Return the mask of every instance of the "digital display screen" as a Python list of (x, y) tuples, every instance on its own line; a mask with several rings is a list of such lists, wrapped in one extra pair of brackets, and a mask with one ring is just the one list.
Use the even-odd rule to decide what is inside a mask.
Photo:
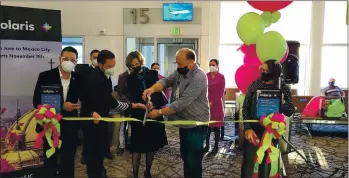
[(191, 3), (164, 3), (163, 6), (163, 21), (192, 21), (193, 19), (193, 4)]
[(276, 113), (280, 112), (281, 100), (282, 95), (280, 90), (257, 90), (257, 114), (256, 112), (257, 118), (260, 118), (262, 116), (268, 116), (269, 114)]
[(62, 100), (61, 102), (62, 97), (61, 92), (62, 90), (60, 86), (41, 86), (41, 104), (45, 104), (50, 105), (55, 108), (56, 112), (59, 113), (61, 112)]

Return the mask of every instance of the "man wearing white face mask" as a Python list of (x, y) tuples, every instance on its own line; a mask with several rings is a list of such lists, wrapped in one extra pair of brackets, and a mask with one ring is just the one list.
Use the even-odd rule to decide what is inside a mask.
[[(97, 57), (100, 51), (96, 49), (95, 49), (90, 52), (90, 64), (88, 69), (87, 67), (87, 70), (81, 73), (82, 77), (84, 77), (84, 80), (81, 80), (81, 86), (84, 86), (86, 84), (87, 78), (87, 77), (91, 71), (93, 69), (97, 67), (98, 67)], [(82, 154), (81, 161), (82, 164), (85, 164), (85, 151), (84, 153), (85, 148), (85, 144), (83, 144)], [(81, 121), (81, 128), (85, 127), (86, 123), (86, 121)], [(82, 101), (83, 99), (81, 98), (80, 100)], [(82, 91), (80, 92), (85, 92), (83, 91)], [(85, 95), (83, 94), (82, 94), (83, 96)]]
[(92, 68), (94, 68), (98, 67), (97, 57), (100, 51), (96, 49), (95, 49), (91, 51), (90, 56), (90, 63), (91, 61), (90, 67)]
[(103, 162), (105, 154), (105, 151), (108, 147), (108, 123), (103, 121), (99, 121), (99, 118), (104, 117), (109, 117), (109, 111), (114, 108), (120, 111), (129, 112), (134, 108), (145, 109), (147, 107), (143, 104), (129, 104), (115, 100), (116, 97), (112, 95), (112, 85), (111, 78), (114, 73), (114, 68), (116, 64), (115, 55), (111, 51), (105, 50), (101, 50), (97, 58), (98, 62), (98, 66), (90, 72), (87, 78), (87, 82), (84, 88), (84, 99), (82, 103), (81, 116), (84, 117), (93, 117), (95, 121), (89, 121), (84, 131), (86, 139), (85, 140), (86, 147), (85, 153), (86, 157), (87, 173), (89, 178), (106, 178), (106, 171)]
[[(38, 105), (45, 103), (41, 103), (41, 86), (61, 86), (62, 90), (62, 97), (61, 101), (63, 101), (61, 114), (65, 117), (78, 117), (78, 110), (81, 106), (78, 104), (79, 95), (80, 79), (73, 70), (77, 62), (78, 54), (76, 50), (72, 47), (67, 47), (62, 50), (59, 60), (60, 65), (56, 68), (46, 71), (40, 73), (37, 81), (33, 98), (33, 104), (36, 109)], [(61, 120), (61, 130), (60, 137), (62, 141), (62, 146), (60, 152), (60, 165), (58, 165), (58, 156), (56, 152), (52, 157), (44, 159), (45, 175), (48, 177), (54, 177), (58, 170), (61, 177), (74, 178), (74, 160), (78, 139), (78, 130), (79, 128), (78, 121), (69, 121)], [(37, 124), (36, 131), (38, 133), (42, 132), (43, 128)], [(44, 153), (49, 147), (48, 142), (44, 142)]]

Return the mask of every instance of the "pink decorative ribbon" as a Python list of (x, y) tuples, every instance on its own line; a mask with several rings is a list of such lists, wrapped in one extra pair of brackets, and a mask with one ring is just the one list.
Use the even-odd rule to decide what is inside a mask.
[(61, 114), (57, 113), (57, 115), (55, 109), (53, 108), (49, 105), (40, 105), (36, 111), (34, 112), (34, 116), (36, 120), (37, 123), (43, 127), (43, 131), (39, 132), (37, 136), (36, 142), (34, 146), (34, 148), (38, 148), (36, 149), (42, 148), (43, 144), (43, 140), (45, 136), (48, 143), (51, 148), (46, 151), (46, 154), (47, 158), (51, 157), (54, 153), (57, 148), (60, 148), (61, 144), (61, 140), (59, 139), (60, 131), (60, 126), (59, 122), (62, 118)]
[(271, 178), (275, 178), (279, 177), (278, 172), (278, 162), (280, 150), (273, 145), (272, 140), (273, 139), (278, 139), (283, 135), (286, 130), (286, 124), (285, 119), (283, 114), (279, 113), (274, 113), (267, 116), (262, 116), (260, 120), (260, 124), (265, 127), (265, 131), (262, 136), (260, 144), (255, 157), (254, 173), (252, 177), (253, 178), (258, 178), (259, 173), (258, 171), (260, 163), (261, 165), (265, 154), (266, 152), (267, 154), (266, 164), (271, 164), (271, 170), (269, 176)]

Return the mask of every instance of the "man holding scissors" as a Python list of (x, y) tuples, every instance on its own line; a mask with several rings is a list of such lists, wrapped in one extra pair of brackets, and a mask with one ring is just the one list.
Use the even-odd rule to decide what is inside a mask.
[[(144, 91), (143, 96), (145, 100), (155, 92), (160, 92), (172, 86), (172, 93), (170, 105), (162, 109), (154, 109), (149, 112), (148, 117), (152, 118), (156, 118), (162, 115), (169, 116), (176, 120), (192, 120), (204, 122), (209, 121), (209, 111), (207, 89), (208, 91), (208, 83), (206, 75), (198, 66), (195, 61), (197, 61), (195, 52), (192, 49), (184, 48), (177, 52), (176, 56), (177, 70), (173, 72), (170, 76), (161, 80), (148, 89)], [(207, 126), (194, 126), (181, 126), (179, 131), (180, 137), (180, 148), (181, 154), (184, 164), (184, 177), (187, 178), (202, 178), (202, 161), (204, 154), (203, 145), (207, 132)]]

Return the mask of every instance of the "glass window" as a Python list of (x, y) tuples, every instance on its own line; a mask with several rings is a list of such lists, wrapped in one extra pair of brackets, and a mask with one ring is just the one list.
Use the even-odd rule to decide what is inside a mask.
[(76, 63), (80, 64), (84, 64), (83, 55), (84, 57), (83, 44), (83, 38), (81, 37), (63, 37), (62, 40), (62, 49), (66, 47), (70, 46), (76, 49), (78, 53), (78, 62)]
[(336, 85), (342, 88), (347, 88), (347, 78), (348, 74), (347, 70), (347, 46), (323, 46), (322, 49), (322, 53), (321, 74), (321, 87), (326, 87), (328, 84), (328, 79), (331, 78), (335, 78), (336, 80)]
[(347, 28), (346, 21), (347, 1), (326, 1), (325, 3), (325, 7), (324, 28), (324, 36), (323, 43), (326, 44), (347, 44)]
[(220, 45), (219, 50), (219, 58), (220, 62), (219, 69), (222, 74), (224, 74), (226, 82), (226, 87), (236, 87), (235, 78), (235, 72), (243, 63), (243, 56), (244, 56), (242, 52), (236, 50), (242, 45)]
[[(286, 40), (296, 40), (303, 44), (309, 44), (310, 39), (311, 19), (311, 15), (312, 1), (306, 1), (302, 2), (300, 1), (298, 2), (294, 2), (284, 9), (280, 10), (281, 16), (278, 22), (272, 25), (265, 30), (268, 31), (278, 31), (284, 36)], [(242, 43), (238, 36), (236, 32), (236, 25), (240, 17), (244, 14), (248, 12), (256, 12), (260, 14), (263, 12), (257, 10), (253, 8), (245, 1), (236, 2), (234, 1), (230, 1), (226, 2), (221, 2), (221, 11), (220, 40), (221, 44), (234, 43), (232, 44)]]

